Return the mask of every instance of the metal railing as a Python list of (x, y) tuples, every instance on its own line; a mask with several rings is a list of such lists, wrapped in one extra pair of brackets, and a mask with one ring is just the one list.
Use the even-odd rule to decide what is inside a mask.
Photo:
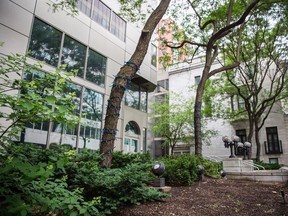
[(253, 167), (254, 171), (255, 169), (260, 170), (260, 169), (265, 170), (265, 167), (261, 166), (262, 165), (255, 164), (252, 162), (250, 161), (244, 160), (243, 159), (242, 164), (247, 165)]

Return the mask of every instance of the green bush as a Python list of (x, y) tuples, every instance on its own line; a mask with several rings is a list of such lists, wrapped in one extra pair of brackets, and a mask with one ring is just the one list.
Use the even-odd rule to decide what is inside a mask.
[(5, 187), (1, 187), (0, 192), (0, 215), (15, 215), (48, 214), (50, 211), (56, 214), (73, 215), (77, 215), (81, 214), (86, 215), (99, 211), (95, 207), (95, 200), (89, 201), (84, 201), (84, 198), (80, 189), (68, 190), (67, 183), (65, 182), (65, 178), (59, 179), (52, 179), (54, 168), (52, 164), (49, 165), (45, 163), (32, 164), (26, 161), (23, 161), (17, 158), (10, 157), (6, 162), (1, 164), (0, 171), (0, 178), (1, 184)]
[(112, 168), (117, 168), (124, 167), (129, 164), (134, 163), (147, 163), (152, 162), (152, 160), (149, 153), (124, 153), (121, 151), (116, 151), (112, 153), (114, 154), (113, 155)]
[(254, 161), (254, 164), (259, 165), (263, 167), (267, 170), (276, 170), (281, 168), (283, 166), (280, 164), (276, 164), (266, 163), (262, 161), (260, 162)]
[(180, 155), (177, 155), (164, 157), (159, 160), (164, 163), (165, 167), (165, 172), (163, 176), (168, 184), (173, 185), (191, 185), (195, 181), (199, 180), (199, 174), (198, 176), (199, 169), (198, 165), (202, 165), (204, 168), (204, 175), (216, 177), (220, 177), (220, 171), (222, 167), (221, 163), (215, 163), (197, 156), (188, 154), (184, 154)]
[(146, 201), (158, 200), (168, 195), (147, 187), (153, 179), (151, 172), (151, 160), (143, 155), (126, 155), (122, 153), (116, 153), (119, 168), (113, 168), (107, 169), (100, 166), (101, 156), (98, 151), (82, 150), (78, 154), (68, 146), (55, 145), (50, 149), (44, 149), (36, 145), (24, 144), (12, 145), (7, 149), (8, 154), (2, 154), (0, 157), (1, 164), (0, 169), (0, 181), (3, 186), (0, 190), (0, 215), (44, 215), (48, 214), (67, 215), (108, 215), (120, 205), (127, 204), (139, 204)]

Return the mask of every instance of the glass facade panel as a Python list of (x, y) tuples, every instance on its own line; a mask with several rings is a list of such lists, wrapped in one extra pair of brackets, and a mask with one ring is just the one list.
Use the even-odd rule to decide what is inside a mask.
[(77, 41), (68, 36), (65, 36), (64, 44), (62, 52), (62, 58), (61, 62), (62, 64), (66, 64), (66, 69), (68, 72), (72, 70), (78, 70), (77, 76), (83, 78), (84, 73), (84, 69), (86, 54), (86, 46), (85, 46)]
[(82, 138), (86, 147), (86, 143), (88, 148), (96, 149), (99, 147), (101, 136), (102, 121), (103, 103), (103, 95), (92, 90), (86, 88), (83, 94), (82, 114), (81, 125), (80, 135)]
[(126, 24), (126, 22), (116, 14), (113, 12), (112, 11), (111, 26), (111, 30), (110, 30), (112, 34), (113, 34), (117, 37), (123, 41), (125, 41)]
[(89, 17), (91, 16), (91, 11), (93, 0), (78, 0), (77, 4), (76, 8), (77, 7), (79, 11), (80, 11)]
[(133, 83), (132, 82), (125, 93), (125, 105), (129, 106), (144, 112), (147, 112), (147, 102), (148, 94), (146, 89), (137, 85)]
[(133, 83), (132, 82), (129, 88), (130, 89), (127, 89), (125, 96), (125, 105), (132, 107), (136, 109), (139, 109), (139, 101), (140, 103), (139, 96), (139, 86)]
[(59, 66), (58, 65), (60, 49), (61, 42), (62, 36), (62, 32), (59, 31), (43, 22), (36, 18), (35, 17), (33, 29), (30, 42), (29, 49), (29, 55), (32, 57), (45, 62), (55, 67)]
[(157, 47), (156, 46), (152, 44), (151, 47), (151, 55), (152, 53), (151, 58), (151, 64), (156, 67), (157, 67)]
[(107, 58), (90, 49), (89, 52), (87, 67), (86, 78), (86, 80), (88, 80), (102, 87), (104, 87), (105, 80), (106, 66)]
[(144, 88), (140, 88), (140, 110), (144, 112), (147, 112), (147, 92)]
[(111, 12), (110, 8), (105, 5), (105, 4), (98, 0), (94, 0), (93, 14), (92, 19), (108, 30), (109, 30), (110, 17)]
[(90, 120), (97, 121), (101, 122), (102, 120), (103, 99), (103, 95), (92, 90), (86, 88), (83, 95), (83, 100), (82, 111), (83, 117)]
[(142, 150), (143, 152), (147, 152), (147, 129), (145, 128), (143, 128), (143, 139)]

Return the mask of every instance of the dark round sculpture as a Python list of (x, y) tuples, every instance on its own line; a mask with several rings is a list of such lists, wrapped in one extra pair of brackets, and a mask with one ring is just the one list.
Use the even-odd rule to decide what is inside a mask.
[(226, 172), (223, 170), (221, 170), (220, 173), (221, 177), (225, 177), (226, 176)]
[(203, 174), (205, 169), (204, 166), (200, 165), (198, 165), (198, 174), (201, 175)]
[(158, 162), (156, 163), (152, 166), (152, 170), (153, 174), (159, 177), (160, 176), (163, 174), (164, 174), (165, 170), (165, 167), (163, 163)]

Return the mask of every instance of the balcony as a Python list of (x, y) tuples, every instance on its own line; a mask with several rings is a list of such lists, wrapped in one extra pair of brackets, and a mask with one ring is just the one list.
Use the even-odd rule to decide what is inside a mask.
[(283, 152), (282, 146), (282, 142), (281, 140), (277, 143), (272, 143), (270, 144), (265, 141), (264, 143), (265, 151), (266, 154), (282, 154)]

